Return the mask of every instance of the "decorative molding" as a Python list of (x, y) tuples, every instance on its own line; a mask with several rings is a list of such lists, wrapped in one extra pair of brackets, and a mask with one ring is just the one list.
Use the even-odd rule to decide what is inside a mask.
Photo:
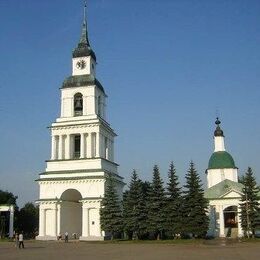
[(46, 184), (47, 181), (49, 185), (51, 183), (54, 184), (64, 184), (80, 183), (84, 183), (99, 182), (103, 182), (105, 181), (105, 177), (103, 176), (92, 176), (88, 177), (71, 177), (53, 178), (43, 178), (36, 180), (39, 184)]
[(51, 171), (39, 173), (39, 175), (43, 175), (56, 174), (64, 174), (79, 173), (89, 173), (96, 172), (105, 173), (109, 173), (108, 171), (99, 169), (85, 169), (81, 170), (71, 170), (63, 171), (65, 170), (59, 171)]

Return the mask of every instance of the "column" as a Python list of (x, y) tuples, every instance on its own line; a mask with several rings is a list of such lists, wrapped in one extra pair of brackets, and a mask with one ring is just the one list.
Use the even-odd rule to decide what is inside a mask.
[(92, 154), (92, 145), (91, 134), (90, 132), (87, 136), (87, 158), (91, 158)]
[(238, 237), (243, 237), (243, 232), (241, 224), (241, 218), (240, 220), (239, 216), (241, 212), (241, 209), (239, 205), (238, 206), (237, 218), (238, 220)]
[(58, 159), (59, 149), (59, 136), (56, 135), (55, 138), (55, 159), (57, 160)]
[(59, 143), (58, 148), (58, 159), (63, 159), (62, 156), (62, 150), (63, 144), (62, 139), (62, 135), (59, 135), (59, 141), (58, 145)]
[(219, 206), (220, 209), (219, 214), (219, 225), (220, 231), (219, 236), (221, 237), (225, 237), (225, 232), (224, 221), (224, 217), (223, 206)]
[(87, 115), (88, 111), (87, 110), (88, 106), (87, 105), (87, 96), (83, 96), (83, 115)]
[(96, 156), (94, 157), (100, 157), (100, 134), (98, 131), (96, 134)]
[(57, 233), (57, 206), (56, 204), (54, 210), (53, 208), (54, 214), (53, 213), (54, 217), (53, 226), (54, 233), (55, 234), (53, 234), (56, 238), (58, 234)]
[(91, 133), (91, 158), (97, 157), (96, 156), (96, 142), (97, 144), (96, 139), (96, 133)]
[(10, 214), (9, 221), (9, 238), (12, 238), (13, 236), (13, 230), (14, 214), (14, 207), (15, 206), (11, 205), (9, 210)]
[(105, 159), (109, 160), (109, 146), (110, 140), (106, 137), (105, 136), (104, 147)]
[(57, 213), (56, 211), (57, 215), (56, 213), (57, 217), (57, 236), (61, 233), (60, 230), (60, 219), (61, 205), (59, 204), (57, 204)]
[(111, 146), (112, 143), (110, 139), (108, 139), (107, 155), (107, 159), (111, 161), (111, 156), (112, 144)]
[(98, 145), (99, 149), (99, 157), (104, 157), (104, 150), (103, 152), (104, 146), (104, 137), (100, 132), (96, 134), (99, 135), (99, 147)]
[(56, 147), (56, 136), (52, 135), (52, 139), (51, 154), (51, 160), (53, 160), (57, 159), (56, 156), (56, 149), (55, 151)]
[(111, 161), (114, 161), (114, 141), (111, 141)]
[(89, 235), (89, 210), (84, 204), (83, 202), (82, 207), (82, 237), (88, 237)]
[(85, 134), (81, 134), (80, 143), (81, 141), (80, 148), (80, 158), (85, 158)]
[(70, 114), (73, 118), (74, 116), (74, 98), (73, 96), (70, 100), (71, 107), (70, 111), (71, 109)]
[(71, 147), (70, 143), (71, 145), (70, 139), (70, 135), (68, 135), (70, 134), (66, 135), (65, 144), (65, 159), (69, 159), (71, 158), (70, 156), (71, 152), (71, 148), (69, 147)]
[(40, 209), (40, 213), (39, 222), (40, 222), (39, 225), (40, 223), (39, 228), (39, 236), (45, 236), (45, 209)]

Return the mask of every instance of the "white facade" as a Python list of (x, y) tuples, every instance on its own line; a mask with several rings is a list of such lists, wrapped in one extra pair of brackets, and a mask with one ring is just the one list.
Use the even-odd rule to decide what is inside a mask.
[(228, 179), (235, 182), (238, 182), (238, 172), (237, 168), (231, 169), (233, 168), (224, 168), (222, 169), (211, 169), (207, 170), (207, 184), (208, 188), (209, 188), (225, 180), (226, 179)]
[(61, 113), (59, 118), (50, 126), (51, 136), (51, 153), (50, 160), (47, 161), (47, 166), (45, 172), (40, 174), (38, 181), (40, 188), (38, 201), (40, 209), (39, 232), (38, 240), (56, 240), (58, 236), (68, 232), (70, 237), (76, 236), (82, 240), (100, 240), (104, 239), (104, 234), (101, 229), (99, 216), (100, 204), (105, 191), (105, 185), (107, 177), (110, 176), (114, 179), (119, 196), (121, 197), (124, 184), (123, 178), (118, 175), (117, 169), (118, 165), (114, 161), (114, 141), (115, 133), (106, 120), (106, 95), (102, 86), (95, 78), (96, 72), (96, 66), (95, 55), (91, 49), (87, 37), (86, 26), (86, 22), (84, 21), (81, 39), (78, 47), (74, 50), (72, 62), (72, 76), (65, 80), (61, 89)]
[[(209, 210), (210, 222), (208, 234), (209, 235), (216, 237), (242, 237), (243, 235), (242, 227), (241, 226), (241, 222), (239, 218), (239, 204), (241, 203), (240, 198), (241, 200), (242, 193), (231, 189), (230, 192), (225, 195), (215, 199), (209, 199)], [(235, 222), (237, 222), (236, 228), (232, 228), (229, 235), (229, 227), (226, 226), (225, 215), (229, 213), (225, 211), (232, 207), (234, 210), (231, 212), (234, 214)]]
[(243, 237), (243, 232), (241, 226), (241, 222), (239, 218), (239, 213), (240, 207), (239, 205), (242, 194), (242, 184), (238, 183), (238, 170), (231, 155), (225, 151), (224, 135), (219, 125), (221, 123), (218, 119), (216, 120), (217, 127), (214, 133), (214, 152), (209, 161), (209, 165), (206, 171), (207, 177), (207, 186), (208, 188), (205, 192), (205, 196), (209, 201), (209, 215), (210, 219), (208, 235), (216, 237)]

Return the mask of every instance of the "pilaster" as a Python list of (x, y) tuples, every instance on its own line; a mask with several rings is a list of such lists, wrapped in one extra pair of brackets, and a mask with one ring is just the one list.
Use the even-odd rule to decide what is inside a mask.
[(39, 229), (39, 237), (44, 237), (45, 235), (45, 221), (46, 223), (45, 218), (45, 209), (41, 209), (40, 207), (39, 222), (40, 222)]
[(55, 160), (56, 158), (56, 150), (55, 152), (56, 146), (56, 136), (52, 135), (51, 142), (52, 142), (51, 145), (51, 160)]
[(89, 210), (83, 203), (82, 205), (82, 237), (88, 237), (89, 235)]

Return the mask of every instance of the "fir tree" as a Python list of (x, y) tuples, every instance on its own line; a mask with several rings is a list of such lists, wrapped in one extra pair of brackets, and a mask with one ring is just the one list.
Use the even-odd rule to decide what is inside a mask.
[(249, 234), (252, 234), (254, 236), (256, 227), (257, 228), (259, 228), (260, 223), (259, 222), (259, 205), (258, 200), (259, 200), (258, 196), (259, 188), (257, 185), (255, 178), (254, 178), (252, 169), (249, 166), (248, 169), (243, 179), (243, 194), (241, 198), (241, 203), (240, 205), (241, 209), (240, 213), (241, 225), (245, 235), (249, 237)]
[(175, 168), (173, 162), (171, 162), (168, 173), (168, 177), (169, 181), (167, 184), (167, 189), (166, 210), (166, 229), (170, 232), (173, 237), (177, 234), (180, 234), (182, 230), (182, 215), (181, 208), (182, 204), (181, 189), (179, 186), (178, 177), (177, 177)]
[(147, 216), (146, 211), (145, 198), (143, 190), (142, 181), (139, 179), (137, 174), (135, 170), (134, 169), (132, 176), (129, 191), (125, 194), (123, 203), (124, 207), (124, 227), (127, 232), (134, 238), (138, 239), (145, 233), (146, 227), (146, 222)]
[(123, 212), (122, 214), (123, 218), (123, 227), (124, 233), (127, 237), (131, 239), (132, 237), (132, 232), (130, 227), (128, 223), (128, 219), (131, 212), (129, 211), (131, 210), (129, 200), (129, 190), (126, 190), (123, 194), (123, 202), (122, 200)]
[(107, 232), (111, 233), (111, 241), (114, 237), (114, 236), (122, 231), (122, 212), (120, 203), (116, 192), (114, 182), (113, 180), (110, 176), (107, 180), (104, 197), (103, 198), (101, 202), (100, 215), (100, 219), (101, 229)]
[(150, 190), (148, 192), (148, 231), (149, 231), (156, 235), (157, 239), (161, 239), (162, 237), (163, 232), (165, 228), (165, 203), (166, 201), (165, 194), (163, 186), (163, 183), (160, 177), (159, 167), (156, 164), (153, 169), (153, 179)]
[(238, 176), (238, 182), (243, 184), (244, 182), (245, 176), (243, 174), (242, 176)]
[(188, 172), (185, 177), (186, 179), (186, 185), (184, 186), (186, 189), (184, 192), (183, 215), (183, 229), (184, 233), (188, 234), (192, 234), (192, 236), (198, 237), (202, 237), (206, 235), (208, 229), (209, 219), (207, 213), (208, 201), (204, 197), (204, 190), (203, 192), (201, 181), (194, 166), (194, 162), (191, 162)]

